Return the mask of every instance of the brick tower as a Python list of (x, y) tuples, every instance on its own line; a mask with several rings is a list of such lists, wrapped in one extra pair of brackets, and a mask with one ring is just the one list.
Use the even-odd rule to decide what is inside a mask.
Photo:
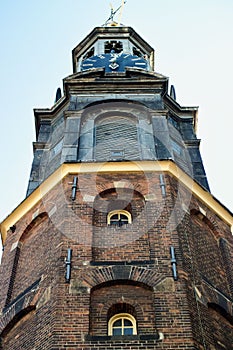
[(4, 249), (1, 267), (0, 316), (1, 350), (90, 350), (148, 349), (178, 350), (233, 350), (233, 241), (231, 231), (233, 216), (210, 192), (199, 150), (200, 140), (196, 138), (197, 107), (182, 107), (177, 103), (173, 85), (168, 92), (168, 78), (154, 71), (154, 49), (130, 27), (111, 25), (94, 29), (73, 51), (73, 74), (64, 79), (63, 94), (58, 90), (54, 106), (50, 109), (35, 109), (36, 141), (34, 145), (34, 157), (26, 198), (1, 224), (1, 233)]

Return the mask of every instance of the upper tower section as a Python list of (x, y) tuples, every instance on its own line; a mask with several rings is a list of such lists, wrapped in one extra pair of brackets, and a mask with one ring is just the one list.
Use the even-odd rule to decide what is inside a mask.
[(93, 30), (79, 45), (75, 47), (72, 53), (73, 59), (73, 73), (84, 71), (97, 68), (104, 68), (106, 72), (113, 73), (124, 72), (126, 67), (130, 67), (152, 71), (154, 70), (154, 49), (144, 41), (131, 27), (117, 26), (110, 26), (108, 27), (98, 27)]
[(173, 162), (206, 189), (209, 190), (208, 184), (199, 150), (199, 141), (196, 136), (197, 107), (184, 107), (177, 104), (174, 88), (168, 93), (169, 79), (165, 76), (154, 71), (154, 49), (130, 27), (120, 26), (105, 26), (96, 28), (81, 41), (72, 51), (73, 70), (72, 74), (63, 80), (63, 94), (57, 94), (56, 103), (49, 109), (35, 109), (36, 141), (34, 145), (34, 156), (27, 195), (33, 192), (44, 180), (58, 169), (63, 163), (110, 162), (124, 162), (168, 160)]

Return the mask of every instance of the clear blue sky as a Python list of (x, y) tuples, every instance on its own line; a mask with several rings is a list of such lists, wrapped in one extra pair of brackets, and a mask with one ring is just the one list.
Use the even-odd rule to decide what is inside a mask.
[[(32, 143), (35, 139), (33, 108), (47, 108), (53, 105), (57, 87), (62, 87), (62, 79), (72, 73), (71, 51), (94, 27), (102, 25), (110, 14), (109, 0), (9, 0), (1, 2), (0, 25), (1, 61), (0, 70), (1, 129), (0, 148), (1, 173), (0, 190), (0, 221), (6, 217), (25, 197), (32, 159)], [(233, 68), (233, 0), (128, 0), (123, 13), (122, 23), (133, 27), (156, 51), (156, 71), (170, 77), (170, 83), (175, 85), (178, 103), (185, 106), (200, 106), (199, 114), (198, 137), (202, 139), (201, 152), (212, 192), (224, 205), (233, 211), (232, 170), (233, 113), (231, 104), (232, 98)], [(121, 0), (111, 0), (114, 9), (121, 4)]]

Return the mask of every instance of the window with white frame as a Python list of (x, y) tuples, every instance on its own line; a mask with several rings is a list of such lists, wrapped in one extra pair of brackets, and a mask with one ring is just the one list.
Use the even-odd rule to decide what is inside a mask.
[(122, 226), (126, 224), (130, 224), (132, 223), (132, 219), (131, 215), (128, 211), (122, 210), (115, 210), (108, 213), (107, 220), (107, 224), (111, 226), (115, 225), (118, 226)]
[(110, 318), (109, 322), (108, 323), (108, 335), (113, 336), (135, 335), (137, 334), (136, 320), (132, 315), (124, 313), (119, 313), (121, 314), (117, 314)]

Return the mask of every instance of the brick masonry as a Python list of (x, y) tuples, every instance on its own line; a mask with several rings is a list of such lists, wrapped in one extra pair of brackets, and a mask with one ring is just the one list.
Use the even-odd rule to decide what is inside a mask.
[[(233, 288), (232, 253), (233, 241), (230, 229), (218, 216), (180, 185), (175, 178), (165, 174), (166, 198), (161, 193), (159, 173), (138, 173), (78, 174), (78, 188), (75, 200), (71, 200), (73, 176), (69, 175), (55, 187), (29, 212), (15, 224), (15, 233), (9, 230), (1, 267), (1, 286), (0, 294), (1, 316), (0, 323), (1, 349), (8, 350), (116, 349), (167, 349), (171, 350), (188, 349), (233, 350)], [(108, 332), (108, 320), (116, 311), (133, 313), (137, 321), (137, 335), (128, 337), (109, 337)], [(107, 222), (107, 213), (114, 209), (127, 210), (132, 214), (132, 223), (121, 227), (108, 227)], [(71, 280), (68, 284), (65, 279), (67, 248), (72, 248)], [(178, 280), (174, 280), (171, 267), (170, 246), (175, 248), (177, 262)]]

